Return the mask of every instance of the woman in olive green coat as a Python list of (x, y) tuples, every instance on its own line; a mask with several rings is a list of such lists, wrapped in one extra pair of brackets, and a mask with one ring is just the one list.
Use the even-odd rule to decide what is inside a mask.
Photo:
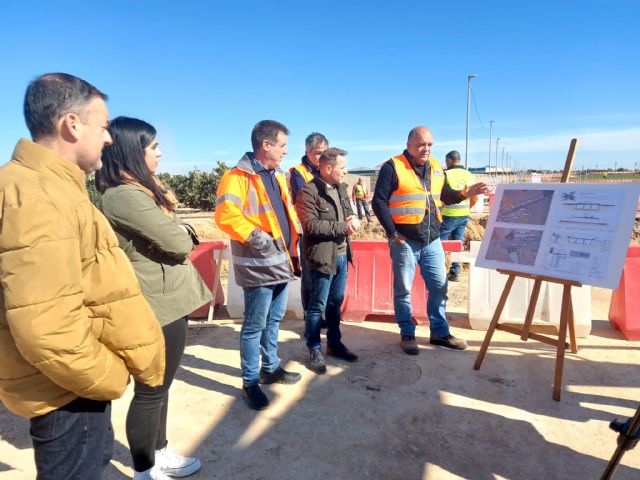
[(186, 343), (187, 315), (205, 303), (211, 301), (212, 295), (187, 257), (197, 239), (191, 227), (183, 223), (174, 213), (177, 203), (175, 196), (157, 178), (155, 174), (161, 153), (154, 128), (145, 121), (119, 116), (108, 127), (114, 143), (103, 150), (102, 167), (96, 174), (96, 184), (101, 193), (100, 208), (116, 232), (120, 245), (132, 263), (143, 293), (151, 306), (164, 332), (166, 347), (166, 370), (163, 386), (152, 388), (136, 381), (133, 399), (127, 416), (126, 431), (134, 466), (134, 479), (164, 479), (170, 476), (183, 477), (196, 472), (202, 466), (197, 458), (179, 456), (167, 448), (166, 423), (169, 388), (177, 370)]

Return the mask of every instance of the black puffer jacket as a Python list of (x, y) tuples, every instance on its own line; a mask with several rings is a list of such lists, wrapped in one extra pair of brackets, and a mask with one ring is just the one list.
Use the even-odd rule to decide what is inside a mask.
[(347, 222), (338, 220), (338, 207), (343, 209), (345, 219), (354, 214), (346, 188), (346, 184), (341, 184), (338, 189), (341, 205), (336, 205), (333, 199), (327, 192), (328, 185), (317, 175), (311, 182), (307, 183), (299, 193), (296, 204), (296, 209), (303, 228), (302, 253), (304, 259), (309, 268), (320, 271), (325, 274), (335, 274), (338, 247), (346, 238), (347, 246), (347, 260), (352, 262), (352, 254), (350, 240), (346, 235), (347, 229)]

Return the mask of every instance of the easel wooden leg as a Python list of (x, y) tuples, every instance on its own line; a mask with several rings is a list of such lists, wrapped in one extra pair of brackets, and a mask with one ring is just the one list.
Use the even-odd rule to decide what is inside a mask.
[(498, 323), (513, 284), (515, 279), (515, 275), (509, 275), (495, 312), (486, 334), (482, 345), (477, 357), (473, 368), (478, 371), (480, 368), (494, 332)]
[(553, 399), (559, 401), (561, 396), (564, 358), (565, 356), (567, 327), (569, 319), (571, 307), (571, 287), (572, 286), (565, 284), (563, 288), (562, 306), (559, 329), (554, 381), (553, 394)]
[(574, 314), (572, 304), (572, 299), (570, 295), (569, 300), (569, 309), (568, 326), (569, 330), (570, 342), (571, 352), (575, 354), (578, 352), (576, 337), (574, 318)]
[(538, 299), (542, 281), (543, 280), (535, 279), (534, 284), (526, 314), (522, 332), (521, 338), (524, 342), (528, 340), (532, 322), (535, 311), (536, 306)]

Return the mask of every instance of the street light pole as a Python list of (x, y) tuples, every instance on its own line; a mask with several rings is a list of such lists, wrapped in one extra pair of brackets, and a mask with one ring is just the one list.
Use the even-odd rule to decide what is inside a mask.
[(492, 129), (494, 121), (492, 120), (490, 120), (490, 129), (489, 148), (489, 153), (488, 160), (489, 172), (488, 172), (491, 176), (491, 158), (492, 138)]
[(500, 138), (498, 137), (496, 140), (495, 160), (496, 172), (496, 178), (497, 180), (498, 171), (497, 173), (498, 165), (498, 155)]
[(467, 103), (466, 126), (466, 131), (465, 154), (465, 169), (469, 168), (468, 167), (468, 154), (469, 132), (469, 127), (470, 105), (470, 80), (479, 76), (476, 74), (470, 74), (466, 76), (468, 80), (467, 99)]
[(511, 175), (510, 162), (509, 157), (510, 159), (510, 154), (507, 152), (505, 155), (505, 167), (508, 173), (507, 172), (508, 177), (510, 180), (511, 182)]

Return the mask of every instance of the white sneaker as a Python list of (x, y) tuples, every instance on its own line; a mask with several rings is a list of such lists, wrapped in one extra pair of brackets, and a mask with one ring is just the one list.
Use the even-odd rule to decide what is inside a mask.
[(143, 472), (134, 471), (133, 480), (171, 480), (171, 477), (166, 475), (155, 466)]
[(201, 468), (201, 463), (199, 459), (194, 457), (188, 457), (182, 456), (165, 447), (164, 449), (156, 450), (155, 455), (155, 468), (156, 468), (165, 475), (169, 477), (185, 477), (193, 474)]

